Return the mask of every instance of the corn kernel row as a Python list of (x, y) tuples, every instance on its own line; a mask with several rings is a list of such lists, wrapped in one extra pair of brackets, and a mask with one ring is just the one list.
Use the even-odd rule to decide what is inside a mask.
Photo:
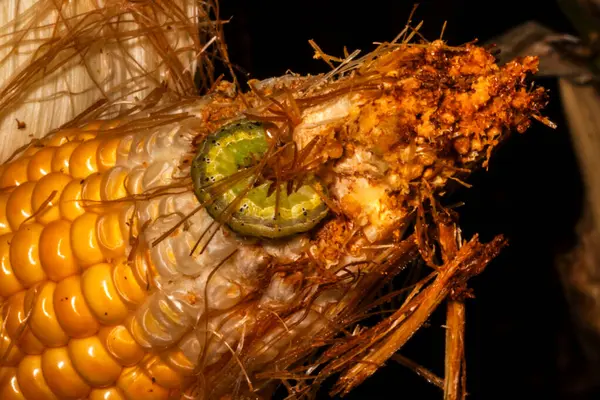
[(134, 204), (129, 201), (107, 203), (164, 183), (172, 174), (172, 167), (152, 149), (160, 144), (161, 135), (106, 135), (115, 126), (97, 123), (80, 130), (62, 130), (28, 149), (18, 158), (2, 167), (0, 171), (0, 295), (3, 299), (2, 362), (0, 369), (0, 399), (69, 399), (74, 398), (107, 399), (136, 398), (165, 399), (182, 387), (182, 372), (190, 372), (190, 366), (180, 360), (175, 364), (163, 360), (179, 357), (177, 348), (159, 355), (140, 337), (137, 341), (132, 334), (140, 324), (134, 312), (148, 297), (147, 277), (141, 277), (128, 265), (126, 257)]

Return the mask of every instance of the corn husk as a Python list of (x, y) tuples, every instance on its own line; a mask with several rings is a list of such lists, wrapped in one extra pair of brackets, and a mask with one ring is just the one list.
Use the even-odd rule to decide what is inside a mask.
[(0, 0), (0, 162), (5, 161), (10, 154), (33, 138), (37, 138), (75, 118), (90, 107), (101, 102), (121, 102), (124, 106), (144, 97), (154, 89), (165, 86), (184, 92), (194, 91), (193, 76), (196, 57), (201, 46), (193, 19), (199, 17), (196, 2), (191, 0), (177, 0), (152, 4), (110, 0), (103, 2), (88, 0), (66, 1), (42, 0)]

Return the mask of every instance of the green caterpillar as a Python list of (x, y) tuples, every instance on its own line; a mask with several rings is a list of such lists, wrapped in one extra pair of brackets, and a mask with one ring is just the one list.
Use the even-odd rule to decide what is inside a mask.
[[(244, 196), (244, 192), (252, 182), (252, 176), (237, 180), (223, 190), (216, 196), (211, 195), (209, 186), (229, 177), (241, 170), (254, 166), (269, 149), (265, 126), (259, 123), (245, 121), (226, 126), (206, 139), (193, 161), (191, 172), (196, 196), (202, 203), (208, 203), (206, 209), (213, 218), (220, 219), (226, 209), (230, 215), (224, 222), (234, 231), (241, 235), (276, 239), (307, 231), (317, 225), (328, 214), (328, 207), (311, 185), (317, 182), (314, 177), (288, 196), (286, 189), (286, 182), (280, 183), (278, 211), (279, 215), (275, 215), (276, 209), (277, 191), (269, 192), (270, 182), (266, 182), (250, 189)], [(230, 211), (227, 207), (237, 200), (235, 209)]]

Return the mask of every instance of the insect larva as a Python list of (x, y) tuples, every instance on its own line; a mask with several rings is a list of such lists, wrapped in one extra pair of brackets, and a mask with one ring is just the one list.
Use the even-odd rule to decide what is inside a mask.
[[(233, 184), (228, 184), (223, 193), (211, 194), (211, 186), (218, 186), (219, 182), (229, 179), (236, 173), (256, 165), (257, 161), (267, 153), (269, 146), (264, 125), (256, 122), (244, 122), (228, 125), (206, 139), (194, 160), (192, 166), (192, 176), (196, 194), (201, 202), (207, 203), (207, 210), (213, 218), (218, 219), (233, 207), (226, 222), (235, 232), (244, 235), (271, 238), (280, 238), (308, 231), (318, 224), (328, 214), (328, 207), (311, 185), (316, 180), (308, 181), (288, 195), (285, 182), (277, 183), (267, 181), (251, 188), (255, 176), (243, 177)], [(281, 188), (269, 194), (269, 187), (273, 184), (278, 184)]]

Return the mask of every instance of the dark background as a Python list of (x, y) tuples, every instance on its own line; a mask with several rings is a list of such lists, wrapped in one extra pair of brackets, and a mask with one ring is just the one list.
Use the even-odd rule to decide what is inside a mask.
[[(579, 347), (555, 266), (555, 256), (569, 250), (574, 243), (574, 226), (581, 213), (582, 186), (561, 107), (557, 81), (545, 78), (536, 83), (551, 89), (552, 101), (545, 114), (560, 126), (554, 131), (536, 123), (525, 135), (515, 135), (493, 157), (489, 171), (475, 174), (470, 181), (476, 185), (462, 194), (461, 226), (468, 237), (477, 232), (487, 241), (497, 234), (506, 234), (511, 244), (482, 274), (470, 283), (477, 298), (467, 303), (467, 366), (469, 399), (600, 399), (600, 393), (589, 384), (593, 372), (587, 369)], [(232, 61), (258, 79), (284, 74), (289, 69), (298, 73), (319, 73), (328, 71), (327, 64), (312, 58), (313, 52), (307, 41), (312, 38), (327, 53), (341, 56), (345, 45), (350, 52), (360, 48), (364, 53), (374, 48), (373, 42), (393, 39), (402, 29), (412, 8), (411, 1), (341, 1), (337, 0), (273, 1), (269, 0), (247, 1), (221, 0), (221, 18), (233, 17), (225, 31)], [(478, 38), (482, 43), (527, 20), (535, 19), (553, 29), (563, 32), (573, 32), (572, 27), (553, 1), (513, 0), (495, 1), (443, 0), (422, 2), (414, 19), (426, 21), (421, 31), (427, 38), (438, 39), (444, 19), (449, 22), (443, 37), (451, 44), (458, 45)], [(349, 395), (349, 399), (377, 398), (442, 399), (442, 392), (402, 366), (391, 363)], [(443, 311), (432, 317), (430, 325), (409, 342), (402, 352), (443, 376)], [(329, 398), (325, 387), (318, 398)]]

